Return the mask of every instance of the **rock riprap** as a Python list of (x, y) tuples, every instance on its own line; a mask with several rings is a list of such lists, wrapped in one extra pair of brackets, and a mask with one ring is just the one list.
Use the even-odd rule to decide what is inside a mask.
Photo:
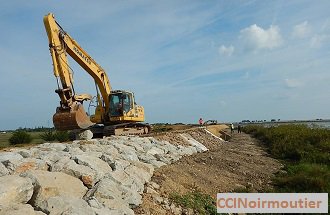
[(56, 214), (104, 215), (109, 214), (134, 214), (133, 209), (142, 203), (142, 196), (145, 184), (150, 182), (154, 169), (177, 161), (183, 156), (208, 150), (186, 133), (183, 137), (188, 140), (185, 146), (157, 140), (152, 137), (139, 137), (131, 136), (127, 137), (119, 136), (108, 137), (101, 139), (79, 140), (68, 143), (45, 143), (28, 149), (19, 148), (11, 149), (6, 152), (0, 152), (0, 214), (23, 214), (27, 215)]

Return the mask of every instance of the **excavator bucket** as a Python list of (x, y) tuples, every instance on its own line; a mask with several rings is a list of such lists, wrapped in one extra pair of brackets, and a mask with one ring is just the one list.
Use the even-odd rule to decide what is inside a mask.
[(56, 129), (61, 131), (65, 130), (84, 129), (85, 129), (95, 124), (90, 121), (90, 120), (86, 113), (82, 104), (77, 104), (74, 106), (69, 110), (62, 110), (58, 107), (56, 112), (53, 116), (53, 121), (55, 128)]

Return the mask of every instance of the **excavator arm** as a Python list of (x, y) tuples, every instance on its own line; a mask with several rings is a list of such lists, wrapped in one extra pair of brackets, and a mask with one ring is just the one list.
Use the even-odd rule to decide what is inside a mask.
[(53, 14), (49, 13), (43, 19), (49, 41), (49, 46), (53, 64), (54, 74), (58, 81), (58, 87), (55, 91), (60, 96), (60, 107), (58, 107), (56, 112), (53, 117), (54, 127), (59, 130), (68, 130), (86, 128), (94, 124), (90, 120), (85, 111), (82, 105), (83, 101), (91, 99), (91, 96), (87, 94), (83, 94), (79, 95), (75, 94), (73, 84), (73, 75), (68, 63), (67, 53), (86, 71), (92, 76), (102, 97), (98, 94), (97, 98), (98, 102), (97, 110), (101, 119), (97, 119), (96, 123), (102, 123), (102, 121), (107, 120), (109, 107), (109, 96), (111, 92), (111, 86), (106, 73), (90, 56), (72, 37), (68, 35), (56, 21)]

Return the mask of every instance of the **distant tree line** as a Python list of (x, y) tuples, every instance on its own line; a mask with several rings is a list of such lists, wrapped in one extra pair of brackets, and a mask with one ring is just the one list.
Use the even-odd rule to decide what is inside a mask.
[(50, 127), (38, 126), (40, 127), (29, 128), (23, 127), (25, 128), (19, 127), (18, 129), (14, 130), (6, 130), (9, 132), (19, 131), (32, 132), (45, 132), (51, 130), (55, 130), (55, 128), (54, 127)]

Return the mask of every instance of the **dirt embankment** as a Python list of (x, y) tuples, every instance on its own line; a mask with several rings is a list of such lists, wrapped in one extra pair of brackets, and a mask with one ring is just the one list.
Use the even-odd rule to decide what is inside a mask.
[[(215, 198), (217, 193), (224, 192), (231, 192), (240, 189), (248, 189), (255, 192), (261, 192), (271, 187), (270, 182), (274, 173), (278, 172), (282, 165), (276, 160), (270, 157), (259, 142), (248, 135), (243, 133), (239, 134), (235, 133), (230, 141), (224, 142), (199, 129), (190, 129), (182, 132), (189, 133), (192, 137), (207, 147), (209, 151), (184, 157), (174, 164), (164, 166), (155, 171), (152, 181), (160, 185), (159, 193), (165, 198), (174, 193), (183, 194), (196, 189)], [(136, 214), (171, 214), (171, 211), (166, 209), (160, 204), (156, 204), (151, 194), (144, 194), (143, 203), (139, 208), (135, 210)], [(171, 140), (172, 144), (176, 137), (178, 141), (183, 141), (176, 135), (170, 132), (163, 135), (157, 135), (156, 139)]]

